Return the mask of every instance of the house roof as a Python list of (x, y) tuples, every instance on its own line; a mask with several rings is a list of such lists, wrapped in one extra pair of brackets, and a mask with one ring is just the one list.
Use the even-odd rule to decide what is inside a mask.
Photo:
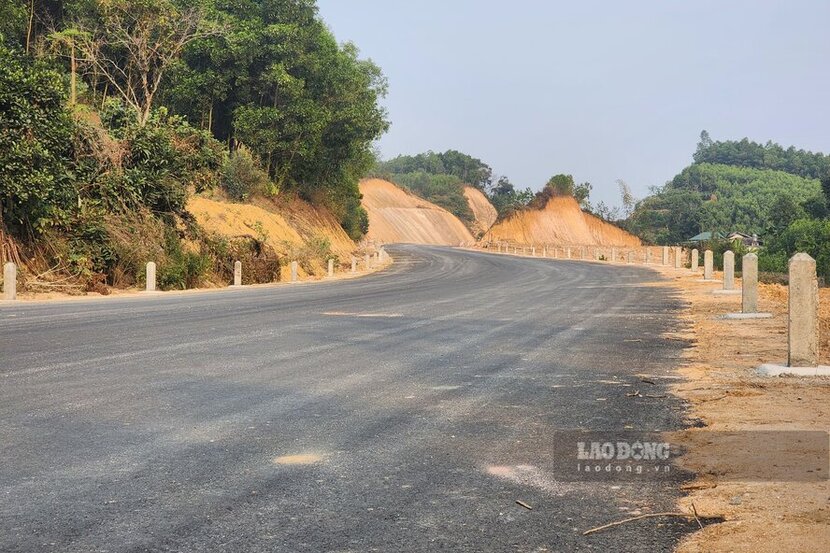
[[(702, 232), (695, 236), (686, 240), (689, 242), (699, 242), (711, 240), (713, 237), (713, 232)], [(714, 237), (718, 239), (724, 238), (724, 234), (720, 232), (716, 232)]]

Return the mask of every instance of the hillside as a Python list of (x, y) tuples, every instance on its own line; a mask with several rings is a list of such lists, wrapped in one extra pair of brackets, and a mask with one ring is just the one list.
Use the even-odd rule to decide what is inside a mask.
[(464, 195), (471, 210), (474, 216), (474, 220), (471, 226), (473, 231), (477, 235), (485, 234), (497, 220), (498, 214), (495, 208), (490, 202), (488, 198), (477, 188), (467, 185), (464, 189)]
[(642, 243), (637, 237), (588, 213), (583, 212), (574, 198), (569, 196), (552, 197), (542, 209), (530, 209), (519, 211), (493, 226), (485, 235), (485, 239), (495, 241), (501, 240), (524, 244), (585, 245), (620, 246), (638, 246)]
[(470, 245), (476, 241), (469, 231), (459, 219), (443, 208), (408, 193), (388, 181), (377, 179), (367, 179), (360, 182), (360, 191), (362, 195), (362, 205), (368, 213), (369, 223), (368, 239), (382, 243), (410, 243), (444, 245)]

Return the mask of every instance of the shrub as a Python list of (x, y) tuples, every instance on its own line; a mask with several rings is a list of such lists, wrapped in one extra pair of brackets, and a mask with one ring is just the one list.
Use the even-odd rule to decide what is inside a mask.
[(200, 252), (184, 251), (181, 240), (175, 230), (168, 228), (165, 234), (165, 260), (158, 265), (158, 282), (161, 289), (186, 289), (198, 287), (201, 283), (212, 265), (211, 257)]
[(74, 130), (74, 123), (65, 108), (66, 93), (62, 76), (43, 62), (34, 60), (0, 45), (0, 114), (0, 197), (4, 200), (0, 206), (0, 224), (4, 223), (19, 236), (32, 229), (38, 231), (50, 226), (54, 217), (78, 199), (72, 184), (73, 166), (72, 138)]
[(238, 150), (231, 154), (227, 159), (221, 170), (221, 184), (231, 198), (237, 200), (245, 200), (256, 193), (268, 191), (270, 183), (267, 173), (260, 168), (247, 151), (243, 150)]

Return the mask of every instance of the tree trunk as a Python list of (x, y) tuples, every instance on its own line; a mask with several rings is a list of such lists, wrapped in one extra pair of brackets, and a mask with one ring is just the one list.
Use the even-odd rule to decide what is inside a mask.
[(71, 65), (70, 88), (70, 103), (73, 107), (76, 104), (77, 98), (76, 73), (77, 75), (77, 64), (75, 52), (75, 44), (73, 39), (71, 46)]

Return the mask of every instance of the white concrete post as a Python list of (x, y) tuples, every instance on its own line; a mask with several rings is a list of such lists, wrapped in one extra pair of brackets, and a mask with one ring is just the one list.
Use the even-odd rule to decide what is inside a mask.
[(532, 246), (531, 251), (531, 255), (535, 257), (536, 255), (536, 251), (535, 246)]
[(742, 313), (758, 313), (758, 259), (755, 253), (750, 253), (743, 256), (742, 261)]
[(146, 264), (146, 282), (145, 291), (152, 292), (156, 290), (156, 263), (151, 261)]
[(547, 257), (547, 247), (545, 246), (543, 246), (543, 251), (542, 255), (544, 259), (545, 258)]
[(723, 290), (734, 290), (735, 286), (734, 279), (734, 268), (735, 264), (734, 257), (734, 252), (727, 250), (723, 255)]
[(646, 247), (644, 256), (645, 258), (645, 263), (647, 264), (651, 264), (651, 253), (649, 248), (647, 247)]
[(15, 263), (11, 262), (7, 262), (4, 266), (4, 299), (10, 301), (17, 299), (17, 268)]
[(328, 263), (328, 277), (331, 278), (334, 276), (334, 260), (329, 258)]
[(596, 248), (595, 253), (595, 257), (597, 261), (599, 261), (601, 257), (601, 253), (599, 249), (600, 248)]
[(612, 248), (611, 253), (611, 260), (612, 262), (616, 262), (617, 260), (617, 250), (616, 248)]
[(627, 257), (627, 263), (630, 264), (634, 263), (634, 253), (633, 251), (629, 251)]
[(357, 260), (355, 256), (351, 256), (351, 273), (355, 273), (356, 272), (357, 264)]
[(298, 279), (298, 262), (296, 261), (292, 261), (290, 267), (290, 272), (291, 282), (296, 282)]
[(812, 367), (817, 366), (819, 357), (819, 300), (816, 270), (816, 261), (806, 253), (797, 253), (789, 261), (789, 298), (788, 302), (789, 346), (788, 366), (793, 367)]
[(502, 249), (502, 247), (501, 243), (498, 243), (498, 253), (501, 253)]
[(699, 252), (697, 248), (692, 249), (691, 256), (691, 272), (698, 272), (699, 268)]
[(675, 263), (674, 265), (675, 269), (679, 269), (682, 268), (682, 247), (679, 247), (679, 246), (674, 248), (675, 260), (674, 258)]
[(572, 258), (572, 255), (571, 248), (567, 248), (567, 258), (570, 259)]
[(233, 286), (238, 287), (242, 285), (242, 266), (241, 261), (237, 260), (234, 264)]
[(371, 258), (369, 254), (365, 254), (364, 259), (364, 264), (366, 269), (369, 269), (371, 266)]
[(664, 265), (668, 265), (669, 263), (669, 249), (668, 245), (663, 247), (662, 258), (662, 264)]
[(713, 252), (707, 248), (704, 253), (704, 280), (713, 280)]

